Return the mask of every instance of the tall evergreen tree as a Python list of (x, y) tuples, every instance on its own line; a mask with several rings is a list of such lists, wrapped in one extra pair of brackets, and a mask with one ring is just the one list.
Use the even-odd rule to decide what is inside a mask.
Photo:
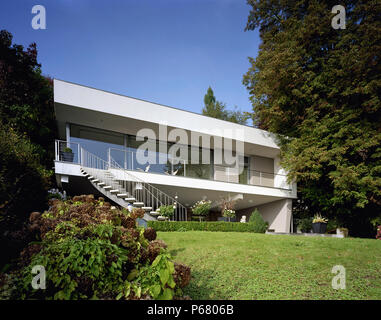
[(236, 108), (234, 111), (226, 109), (226, 105), (223, 102), (217, 101), (213, 91), (211, 87), (209, 87), (204, 97), (204, 107), (202, 110), (202, 114), (208, 116), (223, 120), (241, 124), (246, 124), (249, 117), (248, 115), (242, 112)]
[(341, 1), (346, 11), (346, 29), (335, 29), (330, 25), (334, 14), (330, 13), (337, 1), (301, 0), (297, 1), (281, 0), (258, 1), (248, 0), (251, 9), (245, 30), (259, 29), (262, 40), (257, 58), (249, 58), (251, 65), (243, 80), (250, 93), (253, 106), (255, 124), (262, 128), (279, 134), (282, 151), (282, 164), (298, 182), (301, 200), (311, 214), (318, 212), (337, 219), (343, 224), (349, 227), (353, 234), (368, 236), (372, 234), (369, 220), (381, 214), (381, 18), (381, 2), (376, 0)]

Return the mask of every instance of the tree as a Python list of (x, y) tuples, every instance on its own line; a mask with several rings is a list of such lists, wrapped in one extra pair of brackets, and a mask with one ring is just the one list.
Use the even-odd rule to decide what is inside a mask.
[(381, 66), (380, 60), (381, 44), (381, 3), (374, 1), (344, 1), (346, 12), (346, 29), (335, 29), (331, 27), (332, 7), (337, 4), (334, 0), (325, 2), (301, 0), (297, 2), (284, 0), (259, 1), (249, 0), (250, 10), (246, 30), (259, 29), (262, 42), (257, 58), (249, 58), (251, 65), (243, 80), (250, 93), (254, 113), (253, 117), (255, 125), (278, 134), (282, 155), (282, 164), (290, 173), (291, 179), (296, 179), (302, 202), (312, 215), (318, 211), (329, 217), (335, 217), (355, 235), (371, 236), (370, 218), (381, 214)]
[(0, 33), (0, 115), (2, 123), (10, 125), (21, 134), (26, 134), (30, 140), (36, 147), (41, 155), (41, 161), (47, 168), (51, 168), (54, 152), (54, 142), (56, 130), (53, 103), (53, 97), (52, 80), (41, 75), (41, 66), (37, 61), (37, 48), (35, 43), (32, 43), (25, 51), (22, 45), (12, 44), (12, 36), (8, 31), (2, 30)]
[(47, 190), (50, 174), (40, 163), (40, 156), (36, 146), (30, 142), (28, 138), (19, 134), (16, 130), (9, 126), (5, 126), (0, 121), (0, 231), (0, 245), (2, 248), (2, 253), (0, 257), (0, 266), (8, 261), (9, 258), (17, 256), (18, 252), (29, 240), (27, 231), (24, 226), (31, 212), (41, 210), (46, 207)]
[(0, 247), (5, 248), (0, 260), (0, 263), (5, 263), (8, 259), (17, 254), (17, 250), (21, 248), (28, 239), (25, 225), (31, 211), (44, 209), (47, 205), (47, 190), (49, 186), (49, 179), (53, 176), (51, 169), (53, 164), (54, 148), (54, 141), (56, 130), (53, 105), (52, 79), (42, 77), (40, 66), (37, 62), (37, 53), (36, 44), (31, 44), (25, 51), (22, 45), (12, 44), (12, 35), (3, 29), (0, 33)]
[(249, 117), (247, 114), (242, 112), (236, 107), (234, 111), (228, 110), (226, 109), (226, 105), (222, 102), (216, 100), (214, 93), (211, 87), (209, 87), (204, 97), (204, 107), (202, 110), (202, 114), (208, 116), (219, 119), (236, 123), (242, 124), (246, 124)]

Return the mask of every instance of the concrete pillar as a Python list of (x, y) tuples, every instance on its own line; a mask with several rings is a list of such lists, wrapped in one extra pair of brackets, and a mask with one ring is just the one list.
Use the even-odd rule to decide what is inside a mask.
[(292, 204), (292, 199), (284, 199), (258, 206), (257, 207), (264, 220), (269, 223), (269, 229), (273, 229), (276, 232), (291, 233)]
[(70, 147), (70, 123), (66, 123), (66, 135), (67, 147)]

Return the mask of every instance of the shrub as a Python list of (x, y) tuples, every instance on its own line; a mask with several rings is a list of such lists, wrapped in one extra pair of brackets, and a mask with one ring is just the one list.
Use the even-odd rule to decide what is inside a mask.
[(381, 224), (379, 227), (378, 225), (376, 238), (377, 239), (381, 240)]
[(230, 220), (230, 218), (234, 218), (236, 215), (235, 211), (230, 209), (225, 209), (223, 212), (223, 216), (229, 218), (229, 222)]
[[(102, 198), (96, 200), (91, 196), (79, 196), (67, 201), (54, 200), (50, 210), (41, 214), (36, 212), (31, 214), (29, 227), (42, 242), (38, 245), (31, 245), (22, 252), (19, 271), (16, 277), (18, 291), (14, 293), (15, 298), (38, 299), (88, 299), (92, 298), (109, 299), (171, 299), (181, 294), (180, 286), (176, 284), (175, 279), (181, 278), (183, 274), (176, 274), (175, 266), (166, 248), (166, 244), (160, 240), (151, 241), (156, 237), (156, 232), (151, 229), (144, 229), (137, 226), (136, 220), (142, 213), (138, 210), (129, 213), (127, 210), (111, 209), (111, 205)], [(31, 271), (34, 265), (41, 265), (45, 267), (46, 273), (46, 290), (33, 290), (30, 284), (34, 276)], [(182, 284), (186, 279), (178, 282)]]
[(312, 227), (312, 223), (311, 218), (303, 218), (299, 220), (298, 225), (298, 226), (303, 233), (309, 233)]
[(211, 201), (209, 200), (199, 200), (201, 201), (196, 202), (194, 206), (192, 207), (192, 211), (193, 215), (200, 216), (207, 216), (211, 208)]
[(161, 205), (157, 210), (160, 214), (160, 215), (165, 217), (170, 218), (173, 216), (175, 208), (174, 205)]
[(0, 258), (0, 265), (7, 263), (12, 258), (16, 257), (28, 241), (25, 225), (28, 220), (29, 213), (34, 210), (42, 210), (46, 207), (47, 201), (47, 192), (51, 171), (47, 171), (40, 163), (40, 157), (35, 146), (31, 144), (27, 138), (17, 133), (12, 127), (2, 125), (0, 121), (0, 227), (0, 247), (2, 248)]
[(157, 231), (165, 231), (163, 232), (172, 231), (177, 231), (181, 232), (188, 231), (205, 231), (228, 232), (255, 232), (252, 225), (248, 223), (226, 222), (221, 221), (215, 222), (211, 222), (183, 221), (147, 221), (148, 226), (153, 228)]
[(249, 219), (249, 224), (255, 233), (265, 233), (268, 227), (268, 223), (264, 221), (264, 220), (257, 209), (255, 209), (252, 213)]

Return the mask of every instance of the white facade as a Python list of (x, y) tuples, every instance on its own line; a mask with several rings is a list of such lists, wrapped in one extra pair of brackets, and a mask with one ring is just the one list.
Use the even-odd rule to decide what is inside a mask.
[[(211, 199), (216, 206), (222, 197), (239, 199), (236, 204), (237, 212), (251, 210), (250, 208), (263, 208), (261, 214), (270, 224), (269, 228), (281, 232), (289, 232), (291, 220), (291, 200), (296, 198), (296, 184), (288, 183), (286, 173), (279, 165), (280, 150), (276, 143), (275, 136), (268, 132), (247, 126), (240, 125), (182, 110), (112, 93), (54, 79), (54, 101), (60, 139), (76, 153), (74, 161), (62, 161), (60, 143), (56, 144), (56, 156), (55, 169), (59, 182), (62, 176), (69, 177), (69, 187), (71, 178), (81, 178), (81, 155), (80, 148), (93, 148), (103, 160), (109, 161), (110, 155), (117, 157), (120, 165), (140, 179), (155, 186), (171, 196), (177, 196), (180, 203), (188, 208), (201, 199)], [(149, 129), (155, 136), (159, 146), (164, 135), (168, 140), (168, 145), (176, 139), (176, 130), (187, 133), (187, 139), (180, 142), (193, 150), (196, 140), (192, 139), (192, 135), (201, 137), (208, 141), (213, 160), (210, 165), (191, 166), (188, 158), (182, 160), (176, 170), (165, 165), (152, 165), (135, 169), (134, 164), (136, 154), (134, 138), (141, 135), (141, 129)], [(243, 147), (242, 169), (233, 168), (216, 162), (218, 151), (230, 148), (235, 152), (239, 152), (239, 144)], [(122, 171), (114, 168), (112, 174), (122, 179)], [(108, 153), (99, 149), (108, 147)], [(163, 127), (167, 130), (163, 134)]]

